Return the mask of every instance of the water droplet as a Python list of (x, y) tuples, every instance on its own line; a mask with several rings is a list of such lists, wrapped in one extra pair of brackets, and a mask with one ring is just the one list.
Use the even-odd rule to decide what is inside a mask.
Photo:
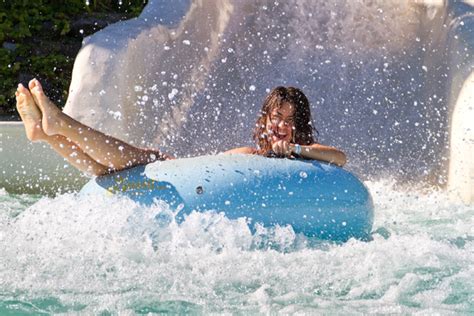
[(176, 89), (172, 89), (171, 93), (168, 94), (168, 99), (170, 100), (174, 99), (174, 98), (179, 91)]

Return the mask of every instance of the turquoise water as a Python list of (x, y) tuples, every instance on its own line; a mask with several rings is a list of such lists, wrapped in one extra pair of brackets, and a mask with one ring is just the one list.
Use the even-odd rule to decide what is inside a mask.
[[(443, 192), (429, 192), (425, 189), (399, 189), (387, 181), (366, 183), (374, 196), (375, 214), (373, 241), (367, 242), (352, 240), (341, 245), (307, 239), (294, 234), (290, 227), (260, 228), (252, 236), (244, 220), (230, 221), (218, 213), (193, 214), (179, 226), (171, 221), (172, 213), (166, 206), (159, 203), (149, 208), (143, 208), (124, 198), (82, 197), (76, 194), (64, 194), (54, 198), (28, 195), (13, 195), (0, 190), (0, 314), (34, 314), (67, 313), (95, 314), (200, 313), (291, 313), (392, 314), (469, 314), (474, 312), (474, 207), (451, 202)], [(159, 223), (151, 221), (158, 214), (165, 219)]]

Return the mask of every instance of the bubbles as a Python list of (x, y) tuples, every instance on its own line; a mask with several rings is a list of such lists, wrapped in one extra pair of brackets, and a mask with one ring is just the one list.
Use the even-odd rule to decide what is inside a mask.
[[(38, 298), (53, 301), (57, 298), (59, 314), (84, 305), (83, 314), (96, 314), (105, 311), (131, 313), (170, 309), (200, 313), (247, 313), (317, 314), (324, 313), (377, 313), (428, 314), (435, 310), (456, 313), (468, 313), (471, 309), (473, 267), (473, 208), (452, 203), (441, 193), (426, 194), (426, 189), (405, 191), (395, 190), (390, 182), (367, 183), (373, 192), (376, 209), (373, 242), (351, 241), (345, 244), (335, 245), (295, 235), (291, 227), (257, 228), (250, 230), (245, 219), (231, 221), (218, 211), (210, 213), (192, 213), (180, 226), (174, 222), (175, 210), (159, 203), (147, 209), (125, 199), (63, 195), (53, 199), (44, 198), (39, 203), (23, 212), (22, 198), (1, 194), (0, 238), (0, 276), (3, 299), (38, 304)], [(216, 101), (236, 105), (238, 111), (248, 113), (249, 126), (254, 123), (251, 114), (258, 110), (259, 104), (254, 95), (236, 88), (256, 82), (262, 93), (280, 82), (296, 82), (303, 87), (314, 87), (306, 92), (318, 108), (316, 124), (323, 140), (351, 149), (352, 167), (364, 171), (367, 166), (389, 173), (393, 170), (410, 171), (396, 164), (403, 159), (414, 166), (413, 150), (399, 151), (387, 144), (400, 145), (404, 135), (396, 133), (411, 125), (417, 128), (416, 139), (403, 142), (432, 147), (418, 133), (418, 112), (410, 112), (412, 108), (430, 110), (420, 90), (418, 75), (436, 70), (425, 68), (405, 46), (419, 26), (413, 17), (421, 14), (407, 1), (365, 2), (298, 1), (280, 2), (277, 15), (271, 5), (262, 7), (266, 15), (255, 20), (262, 25), (250, 25), (260, 33), (237, 42), (231, 52), (226, 45), (211, 66), (205, 59), (216, 51), (211, 40), (204, 47), (193, 41), (192, 51), (205, 52), (188, 64), (188, 54), (180, 56), (176, 44), (161, 44), (166, 55), (173, 49), (180, 67), (179, 78), (172, 74), (177, 65), (157, 53), (156, 77), (142, 81), (154, 84), (153, 104), (157, 106), (184, 98), (180, 115), (153, 118), (153, 125), (183, 120), (181, 113), (199, 114), (218, 107)], [(198, 121), (198, 127), (206, 126), (205, 137), (189, 137), (203, 140), (199, 150), (208, 151), (216, 132), (225, 139), (235, 143), (248, 140), (248, 133), (241, 135), (227, 125), (234, 125), (244, 132), (247, 121), (223, 120), (225, 129), (208, 121)], [(147, 125), (131, 121), (120, 125), (131, 127), (120, 135), (150, 135), (149, 143), (156, 142), (156, 133)], [(111, 101), (113, 111), (106, 112), (119, 121), (123, 114), (114, 107), (123, 103), (124, 114), (133, 112), (124, 99)], [(237, 63), (236, 81), (226, 80), (235, 59)], [(185, 103), (203, 92), (208, 103)], [(395, 166), (388, 170), (372, 157), (375, 151), (379, 160)], [(167, 137), (176, 134), (166, 125), (163, 134)], [(201, 82), (207, 84), (190, 91), (185, 88)], [(135, 92), (144, 92), (147, 86), (131, 86)], [(135, 42), (139, 53), (147, 47), (141, 42)], [(229, 23), (229, 31), (223, 38), (237, 30)], [(436, 127), (429, 139), (439, 137)], [(179, 138), (185, 139), (183, 130), (178, 131)], [(183, 40), (182, 45), (191, 46), (191, 41)], [(257, 91), (255, 85), (249, 85), (249, 91)], [(340, 112), (348, 113), (341, 122)], [(417, 38), (414, 44), (419, 46), (422, 40)], [(198, 130), (189, 125), (184, 130)], [(122, 67), (128, 72), (134, 69)]]
[[(30, 207), (33, 202), (11, 197), (4, 191), (0, 191), (0, 205), (13, 211), (0, 214), (0, 248), (2, 267), (0, 275), (3, 300), (18, 299), (15, 293), (21, 292), (24, 303), (46, 297), (58, 300), (50, 308), (62, 308), (71, 311), (75, 302), (81, 302), (85, 314), (100, 310), (119, 311), (156, 306), (166, 296), (173, 312), (185, 307), (195, 310), (195, 305), (180, 305), (184, 302), (201, 302), (205, 313), (224, 313), (242, 309), (243, 304), (250, 311), (319, 313), (323, 304), (325, 311), (353, 310), (355, 304), (362, 313), (375, 310), (389, 312), (393, 308), (411, 313), (436, 309), (457, 312), (470, 310), (468, 301), (453, 303), (458, 295), (473, 295), (465, 288), (472, 288), (474, 239), (471, 235), (474, 216), (474, 208), (450, 203), (442, 193), (423, 194), (417, 188), (407, 192), (395, 190), (391, 182), (368, 182), (368, 186), (374, 196), (375, 218), (373, 240), (369, 242), (351, 240), (343, 244), (333, 244), (295, 234), (291, 226), (264, 227), (260, 225), (249, 228), (247, 219), (230, 220), (218, 211), (203, 213), (193, 212), (179, 225), (174, 219), (180, 212), (159, 201), (147, 208), (120, 196), (63, 194), (55, 198), (43, 198)], [(459, 283), (468, 286), (458, 289)]]
[(179, 90), (178, 90), (174, 88), (173, 88), (171, 92), (168, 94), (168, 98), (170, 101), (174, 99), (177, 94), (178, 94)]
[(109, 111), (108, 113), (112, 116), (114, 120), (121, 120), (122, 118), (122, 113), (119, 111)]

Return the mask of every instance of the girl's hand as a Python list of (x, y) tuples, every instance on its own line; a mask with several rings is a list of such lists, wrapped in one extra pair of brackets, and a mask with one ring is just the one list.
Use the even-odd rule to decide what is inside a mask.
[(272, 144), (272, 149), (275, 154), (287, 157), (290, 157), (292, 152), (292, 146), (289, 142), (282, 140), (281, 140)]

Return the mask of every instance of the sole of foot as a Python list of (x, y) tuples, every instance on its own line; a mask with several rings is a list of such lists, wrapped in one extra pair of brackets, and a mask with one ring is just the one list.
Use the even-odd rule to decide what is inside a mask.
[(21, 118), (24, 123), (27, 138), (31, 141), (39, 141), (43, 140), (47, 138), (47, 136), (42, 129), (42, 114), (40, 110), (37, 106), (32, 96), (28, 90), (23, 85), (19, 84), (18, 88), (15, 94), (16, 96), (16, 106)]
[(61, 126), (62, 121), (61, 120), (62, 112), (45, 94), (42, 87), (41, 83), (36, 79), (34, 79), (29, 82), (29, 88), (33, 97), (35, 101), (42, 113), (42, 128), (45, 133), (50, 136), (58, 134)]

